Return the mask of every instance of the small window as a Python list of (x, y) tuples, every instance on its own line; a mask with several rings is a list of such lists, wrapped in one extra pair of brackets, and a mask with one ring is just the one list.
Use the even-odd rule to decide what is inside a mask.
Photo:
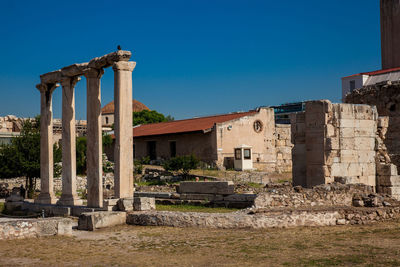
[(350, 81), (350, 89), (352, 92), (355, 88), (355, 80), (351, 80), (353, 81)]
[(107, 126), (109, 122), (109, 118), (107, 117), (105, 118), (106, 122), (106, 124)]
[(244, 159), (251, 159), (251, 150), (249, 149), (244, 149)]
[(235, 158), (236, 160), (240, 160), (241, 158), (241, 149), (235, 149)]

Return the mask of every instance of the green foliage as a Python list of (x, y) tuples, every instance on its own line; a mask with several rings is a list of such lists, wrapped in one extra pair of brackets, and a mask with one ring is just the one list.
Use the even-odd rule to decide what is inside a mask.
[(154, 110), (150, 111), (148, 110), (143, 110), (139, 112), (133, 112), (133, 126), (147, 124), (152, 123), (165, 122), (174, 120), (174, 118), (169, 115), (166, 117), (162, 114)]
[[(40, 118), (38, 115), (33, 122), (28, 120), (23, 123), (21, 132), (19, 136), (12, 139), (11, 144), (2, 145), (0, 148), (0, 178), (6, 178), (17, 177), (22, 176), (26, 177), (26, 187), (30, 196), (33, 194), (35, 181), (37, 177), (40, 177)], [(54, 164), (58, 164), (61, 160), (61, 149), (57, 146), (53, 147)]]
[(140, 158), (142, 159), (134, 160), (134, 172), (137, 174), (142, 174), (143, 170), (143, 165), (145, 164), (149, 164), (150, 162), (150, 157), (148, 156), (144, 157)]
[(77, 174), (85, 174), (86, 172), (86, 145), (87, 141), (86, 137), (78, 137), (76, 140), (76, 164)]
[(111, 135), (105, 134), (103, 134), (102, 140), (103, 144), (103, 148), (106, 147), (111, 146), (113, 141)]
[(185, 177), (189, 176), (190, 170), (196, 169), (198, 166), (200, 161), (192, 154), (193, 155), (180, 156), (172, 158), (164, 162), (163, 166), (166, 171), (178, 171)]

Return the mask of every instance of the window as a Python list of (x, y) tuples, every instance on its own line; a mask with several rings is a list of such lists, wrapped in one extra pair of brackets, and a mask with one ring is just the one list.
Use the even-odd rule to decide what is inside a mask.
[(107, 117), (105, 118), (106, 122), (106, 124), (107, 126), (109, 122), (109, 118)]
[(235, 158), (236, 160), (240, 160), (241, 158), (241, 149), (235, 149)]
[(136, 155), (135, 151), (136, 152), (135, 144), (133, 144), (133, 158), (135, 159), (136, 158), (135, 153)]
[(353, 81), (350, 81), (350, 89), (352, 92), (355, 88), (355, 80), (351, 80)]
[(150, 158), (150, 160), (155, 160), (157, 158), (156, 151), (156, 141), (148, 141), (147, 144), (147, 154)]
[(171, 159), (172, 157), (176, 157), (176, 141), (170, 141), (170, 155)]
[(251, 159), (251, 150), (249, 149), (244, 149), (244, 159)]

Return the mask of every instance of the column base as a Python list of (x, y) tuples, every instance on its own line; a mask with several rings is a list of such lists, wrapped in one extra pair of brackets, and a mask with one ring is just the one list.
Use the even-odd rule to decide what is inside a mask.
[(40, 193), (38, 197), (38, 198), (35, 199), (34, 202), (40, 204), (56, 204), (57, 200), (54, 195), (50, 195), (49, 193)]
[(68, 196), (62, 195), (60, 199), (57, 201), (57, 205), (66, 206), (79, 206), (83, 205), (83, 201), (76, 196)]

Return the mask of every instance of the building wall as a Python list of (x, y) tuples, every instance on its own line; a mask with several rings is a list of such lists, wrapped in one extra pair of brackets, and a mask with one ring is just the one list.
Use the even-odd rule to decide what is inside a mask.
[(366, 75), (357, 75), (359, 76), (346, 77), (342, 78), (342, 100), (344, 101), (346, 95), (352, 91), (350, 87), (350, 82), (353, 81), (355, 82), (355, 89), (363, 88), (364, 84), (368, 78), (368, 76)]
[[(293, 169), (293, 181), (295, 185), (299, 185), (310, 187), (320, 184), (330, 183), (339, 180), (348, 183), (361, 183), (373, 186), (376, 186), (375, 147), (375, 140), (377, 129), (378, 114), (375, 107), (364, 105), (340, 104), (333, 104), (326, 100), (307, 102), (303, 121), (300, 115), (295, 115), (293, 122), (294, 146), (293, 160), (294, 164)], [(294, 126), (299, 122), (299, 127)]]
[(292, 151), (293, 145), (291, 141), (291, 124), (275, 124), (275, 131), (276, 163), (276, 171), (280, 173), (287, 172), (292, 172)]
[[(216, 125), (216, 130), (217, 150), (218, 158), (217, 162), (218, 166), (222, 167), (233, 168), (232, 164), (234, 155), (234, 148), (244, 144), (252, 147), (252, 151), (253, 167), (259, 169), (272, 172), (275, 171), (276, 165), (275, 134), (275, 128), (274, 111), (270, 108), (261, 108), (257, 114), (240, 118), (236, 120), (220, 123)], [(254, 122), (258, 120), (261, 121), (263, 126), (261, 132), (256, 132), (254, 129)]]
[(114, 122), (114, 114), (102, 114), (101, 117), (102, 121), (102, 125), (105, 126), (111, 126)]
[(382, 69), (394, 68), (395, 67), (400, 67), (400, 52), (398, 48), (400, 47), (400, 0), (381, 0), (381, 42), (382, 64)]
[(135, 157), (137, 159), (148, 156), (147, 142), (152, 141), (156, 141), (156, 151), (157, 159), (170, 159), (170, 141), (176, 141), (176, 155), (178, 156), (194, 154), (201, 160), (211, 165), (216, 160), (215, 137), (214, 132), (205, 133), (201, 132), (194, 132), (192, 133), (176, 134), (156, 136), (140, 137), (134, 137)]

